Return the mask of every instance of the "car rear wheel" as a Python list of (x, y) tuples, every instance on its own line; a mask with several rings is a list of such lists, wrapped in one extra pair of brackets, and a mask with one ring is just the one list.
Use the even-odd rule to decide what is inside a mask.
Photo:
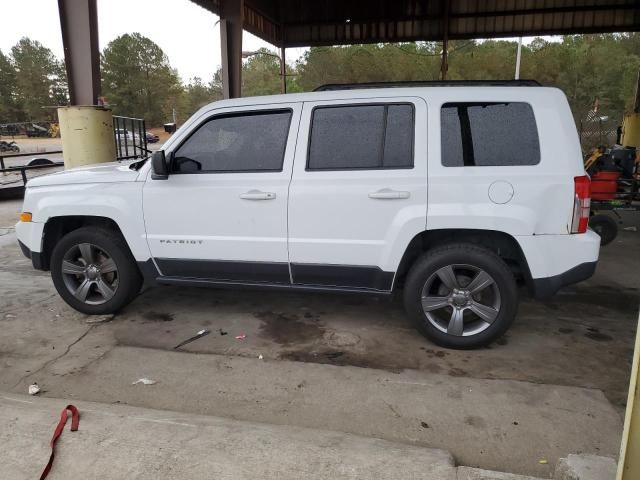
[(110, 230), (93, 227), (85, 227), (66, 234), (54, 248), (51, 259), (51, 273), (54, 284), (59, 294), (71, 307), (85, 314), (106, 314), (115, 313), (129, 303), (139, 293), (142, 283), (142, 278), (136, 263), (128, 247), (120, 235)]
[(589, 227), (597, 233), (601, 238), (601, 246), (609, 245), (617, 236), (618, 232), (618, 227), (614, 219), (606, 215), (601, 214), (597, 214), (590, 217), (589, 222)]
[(514, 277), (506, 263), (492, 251), (472, 244), (455, 244), (434, 249), (420, 257), (414, 264), (407, 277), (404, 292), (405, 309), (421, 333), (437, 344), (452, 348), (473, 348), (487, 345), (504, 334), (514, 320), (517, 310), (517, 290)]

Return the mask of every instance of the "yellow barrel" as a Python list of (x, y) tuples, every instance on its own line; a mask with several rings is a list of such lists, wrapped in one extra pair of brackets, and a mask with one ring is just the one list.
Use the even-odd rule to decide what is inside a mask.
[(623, 146), (633, 146), (640, 150), (640, 113), (628, 113), (624, 115), (622, 130), (622, 135), (621, 142)]
[(68, 106), (58, 108), (58, 115), (65, 168), (71, 168), (84, 165), (116, 161), (116, 152), (113, 129), (112, 110), (99, 106)]

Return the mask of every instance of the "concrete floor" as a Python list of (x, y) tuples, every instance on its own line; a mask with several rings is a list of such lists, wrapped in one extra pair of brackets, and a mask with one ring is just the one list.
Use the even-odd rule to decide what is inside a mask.
[[(470, 477), (458, 475), (449, 452), (418, 447), (334, 432), (242, 422), (208, 416), (193, 415), (100, 403), (83, 402), (80, 408), (80, 423), (78, 431), (70, 432), (67, 427), (56, 448), (56, 456), (50, 479), (83, 479), (102, 480), (121, 479), (154, 480), (158, 479), (221, 480), (257, 479), (266, 480), (332, 479), (351, 480), (361, 479), (400, 480), (462, 480)], [(12, 395), (0, 395), (0, 437), (3, 447), (3, 478), (15, 480), (37, 478), (49, 453), (47, 443), (42, 441), (55, 427), (56, 420), (50, 413), (59, 411), (66, 405), (63, 401)]]
[[(539, 303), (523, 296), (517, 320), (506, 336), (489, 348), (475, 351), (454, 351), (437, 348), (412, 330), (397, 299), (385, 300), (356, 295), (291, 294), (162, 287), (145, 291), (126, 310), (102, 324), (88, 324), (92, 319), (73, 311), (57, 297), (47, 273), (35, 272), (16, 249), (10, 226), (20, 208), (19, 202), (0, 203), (0, 322), (4, 331), (0, 341), (0, 391), (24, 393), (29, 383), (37, 380), (46, 396), (125, 404), (286, 425), (321, 428), (450, 450), (459, 464), (547, 477), (557, 458), (576, 452), (617, 456), (640, 296), (640, 232), (622, 231), (616, 242), (602, 249), (599, 268), (593, 279), (565, 290), (549, 302)], [(205, 327), (212, 333), (174, 353), (173, 347)], [(159, 380), (154, 386), (130, 385), (141, 376)], [(640, 226), (640, 217), (627, 215), (622, 226)]]

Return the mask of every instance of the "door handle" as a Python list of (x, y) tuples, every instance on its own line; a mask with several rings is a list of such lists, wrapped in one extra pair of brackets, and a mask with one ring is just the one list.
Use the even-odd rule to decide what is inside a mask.
[(273, 192), (264, 192), (257, 190), (250, 190), (250, 191), (240, 194), (239, 197), (246, 200), (271, 200), (276, 198), (276, 194)]
[(410, 196), (410, 192), (406, 191), (398, 191), (386, 188), (373, 192), (368, 193), (369, 198), (376, 199), (408, 199)]

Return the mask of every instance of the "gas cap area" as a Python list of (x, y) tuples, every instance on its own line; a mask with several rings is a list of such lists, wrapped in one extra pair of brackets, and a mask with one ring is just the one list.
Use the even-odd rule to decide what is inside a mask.
[(510, 182), (503, 180), (499, 180), (494, 182), (489, 186), (488, 195), (490, 199), (493, 203), (500, 204), (505, 204), (509, 202), (512, 198), (514, 194), (514, 190), (513, 186)]

